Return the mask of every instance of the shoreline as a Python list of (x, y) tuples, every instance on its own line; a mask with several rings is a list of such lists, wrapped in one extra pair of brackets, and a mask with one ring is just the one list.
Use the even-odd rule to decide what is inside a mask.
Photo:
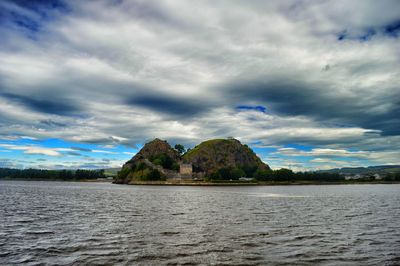
[(400, 184), (400, 181), (372, 181), (350, 182), (310, 182), (302, 181), (304, 182), (299, 181), (291, 182), (182, 182), (160, 181), (147, 181), (143, 182), (138, 181), (132, 182), (126, 184), (122, 184), (114, 183), (112, 184), (125, 185), (129, 185), (146, 186), (150, 185), (161, 186), (284, 186), (317, 185), (336, 185), (371, 184)]
[(357, 185), (364, 184), (368, 185), (389, 184), (400, 184), (400, 181), (358, 181), (330, 182), (299, 181), (261, 182), (251, 182), (247, 181), (239, 182), (235, 181), (229, 182), (222, 182), (184, 181), (138, 181), (127, 183), (114, 183), (113, 180), (73, 180), (41, 179), (0, 179), (0, 181), (36, 181), (59, 182), (71, 182), (94, 183), (106, 183), (114, 185), (121, 185), (144, 186), (291, 186), (324, 185)]

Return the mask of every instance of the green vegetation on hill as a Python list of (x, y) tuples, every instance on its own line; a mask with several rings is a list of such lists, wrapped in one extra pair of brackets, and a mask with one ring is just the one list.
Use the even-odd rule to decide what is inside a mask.
[(217, 139), (205, 141), (194, 148), (181, 155), (185, 150), (184, 145), (177, 144), (174, 149), (165, 141), (158, 139), (149, 142), (131, 159), (125, 164), (115, 180), (116, 183), (129, 183), (132, 181), (163, 180), (167, 178), (179, 177), (179, 163), (191, 164), (193, 169), (193, 177), (199, 177), (208, 180), (237, 180), (242, 177), (253, 177), (257, 171), (265, 171), (270, 169), (269, 166), (262, 162), (256, 155), (247, 145), (242, 145), (237, 139)]
[(226, 139), (211, 139), (213, 140), (208, 140), (203, 142), (187, 152), (188, 153), (184, 154), (184, 157), (189, 157), (194, 156), (200, 152), (201, 152), (201, 150), (205, 148), (210, 149), (214, 149), (214, 145), (221, 143), (229, 144), (230, 140)]
[(135, 165), (135, 169), (131, 169), (126, 167), (121, 169), (121, 170), (118, 174), (118, 178), (124, 180), (128, 178), (129, 180), (144, 181), (161, 181), (165, 180), (165, 176), (162, 175), (157, 169), (153, 169), (148, 166), (145, 163), (141, 162)]
[(122, 168), (106, 168), (108, 169), (104, 169), (104, 175), (107, 177), (116, 177), (118, 173), (121, 169)]
[(132, 181), (161, 181), (166, 179), (165, 173), (161, 171), (179, 171), (179, 166), (178, 161), (180, 158), (178, 151), (174, 149), (165, 141), (158, 139), (149, 142), (131, 159), (126, 163), (118, 174), (115, 180), (115, 183), (129, 183)]
[(182, 156), (184, 161), (192, 164), (194, 172), (200, 172), (204, 173), (207, 179), (212, 179), (227, 180), (231, 179), (236, 180), (242, 177), (254, 177), (255, 171), (270, 170), (269, 166), (262, 162), (252, 150), (246, 145), (241, 144), (237, 139), (215, 139), (211, 140), (208, 140), (201, 143)]
[(154, 164), (162, 166), (163, 168), (178, 171), (179, 169), (179, 165), (176, 160), (175, 160), (169, 156), (165, 153), (159, 153), (161, 154), (157, 154), (150, 156), (149, 160)]

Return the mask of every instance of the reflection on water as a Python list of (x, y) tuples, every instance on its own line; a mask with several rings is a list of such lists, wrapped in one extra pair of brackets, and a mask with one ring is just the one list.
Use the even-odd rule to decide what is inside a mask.
[(260, 187), (192, 187), (132, 186), (82, 183), (2, 181), (0, 185), (0, 264), (35, 264), (39, 263), (65, 265), (95, 264), (140, 265), (179, 264), (199, 265), (219, 264), (274, 265), (382, 265), (400, 265), (400, 185), (367, 185)]

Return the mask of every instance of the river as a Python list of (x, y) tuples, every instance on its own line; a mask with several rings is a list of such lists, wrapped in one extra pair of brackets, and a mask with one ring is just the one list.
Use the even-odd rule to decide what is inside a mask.
[(205, 265), (400, 265), (400, 185), (355, 185), (206, 187), (164, 186), (133, 186), (102, 183), (48, 182), (25, 181), (0, 181), (0, 265), (7, 265)]

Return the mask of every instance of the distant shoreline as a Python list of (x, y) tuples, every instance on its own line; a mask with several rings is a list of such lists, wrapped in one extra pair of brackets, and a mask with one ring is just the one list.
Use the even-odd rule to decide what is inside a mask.
[(175, 182), (165, 181), (137, 181), (135, 182), (131, 182), (127, 184), (120, 184), (123, 185), (135, 185), (144, 186), (148, 185), (167, 186), (287, 186), (310, 185), (341, 185), (364, 184), (400, 184), (400, 182), (396, 181), (361, 181), (357, 182), (353, 181), (337, 182), (317, 182), (309, 181), (281, 182), (234, 182), (236, 181), (228, 182), (189, 182), (187, 181), (183, 182), (179, 182), (173, 181)]
[(115, 185), (152, 186), (150, 185), (159, 186), (288, 186), (311, 185), (342, 185), (365, 184), (400, 184), (400, 181), (355, 181), (333, 182), (325, 182), (303, 181), (287, 181), (273, 182), (275, 181), (267, 182), (252, 182), (248, 181), (238, 182), (237, 181), (225, 182), (218, 181), (214, 182), (192, 181), (139, 181), (131, 182), (127, 184), (121, 184), (115, 183), (111, 180), (69, 180), (47, 179), (19, 179), (1, 178), (0, 181), (37, 181), (60, 182), (71, 182), (94, 183), (107, 183)]

